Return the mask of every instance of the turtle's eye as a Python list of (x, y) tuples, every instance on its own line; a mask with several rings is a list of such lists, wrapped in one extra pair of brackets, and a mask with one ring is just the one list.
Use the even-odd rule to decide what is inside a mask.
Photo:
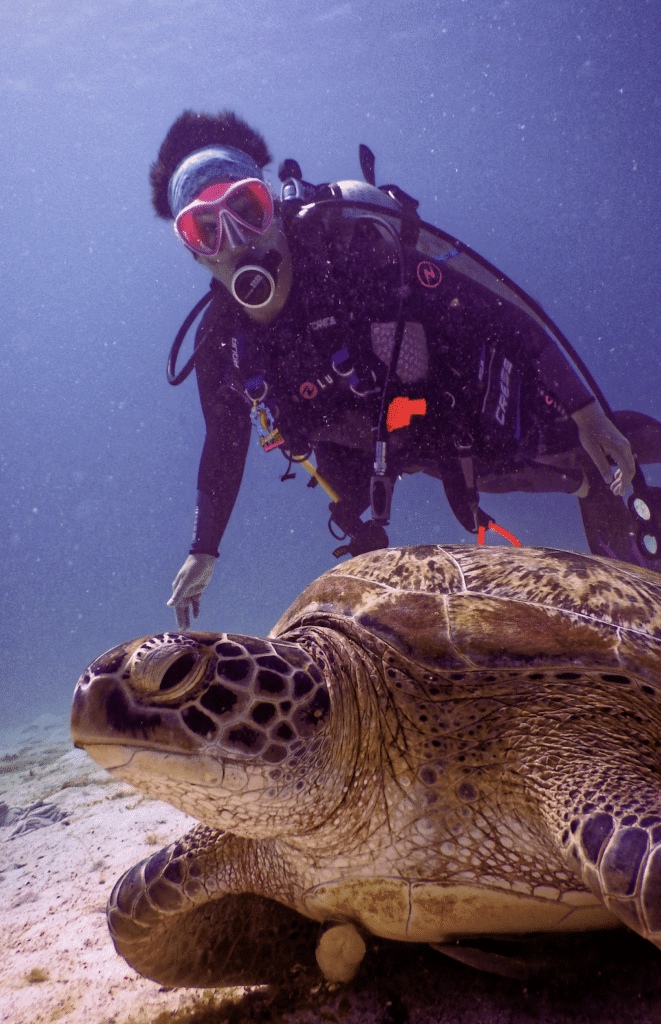
[(184, 680), (198, 660), (192, 652), (186, 652), (179, 657), (166, 671), (162, 679), (159, 687), (160, 691), (169, 690), (176, 686)]
[(154, 699), (169, 702), (187, 698), (203, 677), (209, 658), (209, 651), (205, 648), (200, 648), (194, 640), (175, 634), (165, 634), (147, 640), (134, 652), (127, 665), (130, 684), (136, 692)]

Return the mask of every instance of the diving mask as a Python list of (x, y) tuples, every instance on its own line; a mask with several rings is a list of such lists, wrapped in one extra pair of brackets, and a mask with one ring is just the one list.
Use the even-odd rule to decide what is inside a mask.
[(175, 218), (174, 229), (177, 236), (190, 250), (200, 256), (215, 257), (225, 243), (232, 249), (251, 241), (251, 235), (264, 233), (272, 223), (274, 208), (271, 193), (264, 182), (254, 177), (233, 182), (222, 182), (207, 186), (196, 199), (183, 209)]

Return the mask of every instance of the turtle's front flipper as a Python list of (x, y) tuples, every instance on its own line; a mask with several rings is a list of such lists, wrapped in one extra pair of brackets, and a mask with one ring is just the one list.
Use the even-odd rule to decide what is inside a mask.
[(317, 923), (270, 899), (246, 892), (228, 893), (227, 878), (231, 878), (233, 859), (246, 842), (200, 824), (180, 841), (165, 848), (127, 871), (114, 886), (107, 908), (108, 925), (117, 951), (137, 972), (165, 986), (209, 987), (232, 984), (261, 984), (281, 981), (287, 969), (299, 964), (313, 967)]
[(562, 837), (570, 859), (576, 864), (585, 883), (623, 923), (661, 948), (661, 809), (617, 815), (612, 811), (594, 807), (573, 818)]
[[(588, 887), (622, 923), (661, 948), (661, 789), (654, 746), (648, 740), (643, 717), (619, 710), (620, 703), (611, 695), (612, 706), (599, 705), (602, 728), (613, 732), (608, 751), (601, 748), (594, 729), (589, 747), (587, 727), (584, 734), (584, 757), (573, 758), (571, 774), (563, 778), (547, 772), (544, 781), (546, 792), (540, 808), (554, 834), (555, 843), (562, 851), (565, 860)], [(630, 740), (635, 759), (626, 751), (626, 738), (617, 737), (613, 712), (617, 712), (622, 722), (633, 720), (637, 733), (636, 745)], [(573, 723), (571, 719), (565, 721), (562, 739), (568, 749), (577, 739), (569, 734)], [(629, 680), (624, 676), (601, 676), (623, 687)], [(566, 921), (566, 930), (572, 931), (571, 912)]]
[[(548, 703), (552, 706), (556, 697), (560, 708), (529, 731), (538, 738), (539, 748), (520, 770), (527, 773), (525, 785), (566, 863), (615, 918), (661, 949), (661, 777), (658, 752), (659, 722), (659, 642), (656, 635), (633, 642), (625, 627), (628, 615), (633, 620), (636, 598), (629, 598), (630, 610), (618, 610), (618, 636), (604, 632), (603, 637), (612, 647), (621, 671), (599, 670), (582, 675), (574, 670), (557, 674), (558, 690)], [(563, 921), (562, 931), (580, 930), (583, 911), (579, 902), (565, 898), (562, 902), (576, 904)], [(623, 595), (628, 577), (613, 569), (611, 589)], [(586, 646), (586, 656), (603, 656), (597, 632)], [(652, 601), (644, 612), (656, 631), (658, 609)], [(571, 690), (581, 678), (584, 682), (581, 690)]]

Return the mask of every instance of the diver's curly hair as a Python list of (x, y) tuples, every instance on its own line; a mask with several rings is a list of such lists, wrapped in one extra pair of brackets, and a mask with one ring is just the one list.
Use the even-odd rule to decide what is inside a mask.
[(215, 144), (231, 146), (247, 154), (262, 168), (271, 161), (272, 157), (263, 137), (232, 112), (226, 110), (214, 115), (186, 110), (173, 123), (160, 148), (157, 159), (150, 167), (150, 178), (152, 204), (158, 216), (165, 219), (173, 219), (168, 200), (168, 187), (171, 176), (182, 161), (193, 152)]

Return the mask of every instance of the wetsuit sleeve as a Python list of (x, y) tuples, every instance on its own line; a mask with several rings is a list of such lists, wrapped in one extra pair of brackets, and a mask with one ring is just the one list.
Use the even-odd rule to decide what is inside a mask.
[[(204, 317), (197, 334), (196, 346), (199, 350), (196, 362), (196, 370), (201, 404), (206, 426), (206, 434), (198, 472), (198, 493), (194, 535), (190, 553), (204, 553), (217, 556), (219, 546), (240, 489), (248, 448), (251, 428), (249, 406), (245, 398), (226, 384), (229, 364), (217, 316)], [(211, 340), (207, 337), (209, 330), (214, 334)]]
[(217, 390), (213, 407), (204, 413), (207, 429), (198, 474), (198, 492), (194, 535), (190, 553), (206, 553), (218, 556), (218, 549), (240, 489), (250, 437), (250, 421), (246, 403), (229, 388), (222, 387)]

